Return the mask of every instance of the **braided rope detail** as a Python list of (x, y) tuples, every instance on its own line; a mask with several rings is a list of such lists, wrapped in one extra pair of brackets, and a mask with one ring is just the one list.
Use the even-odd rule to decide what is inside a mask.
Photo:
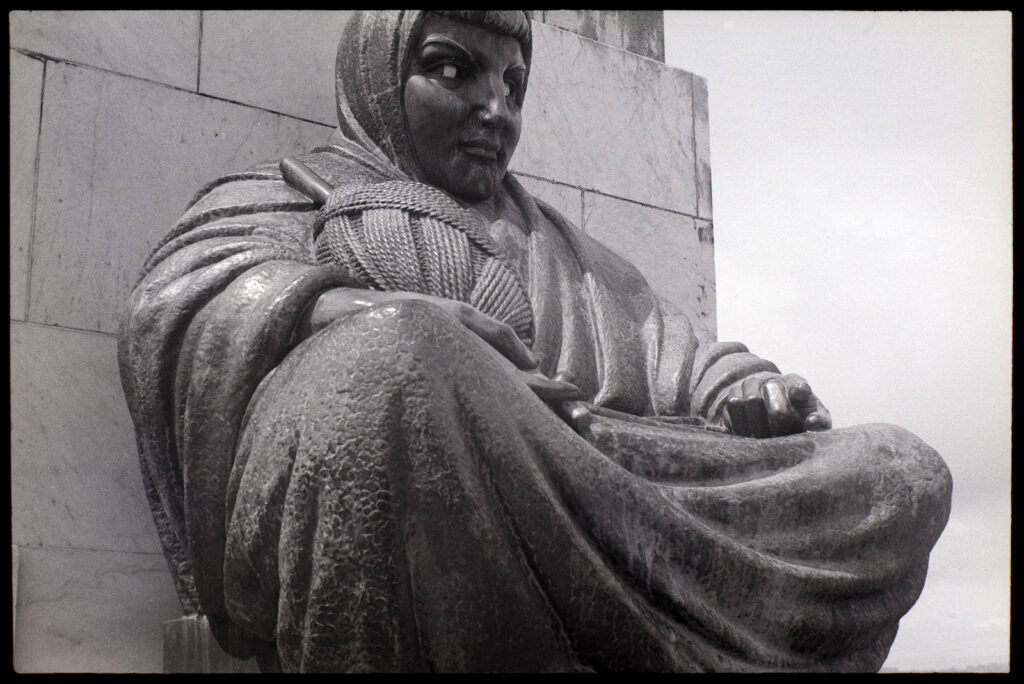
[(488, 315), (511, 326), (523, 342), (531, 346), (533, 338), (533, 315), (525, 289), (515, 272), (504, 262), (476, 214), (463, 208), (443, 192), (431, 186), (409, 181), (389, 181), (365, 186), (334, 190), (315, 221), (314, 232), (317, 260), (321, 263), (341, 263), (372, 289), (416, 292), (466, 302)]

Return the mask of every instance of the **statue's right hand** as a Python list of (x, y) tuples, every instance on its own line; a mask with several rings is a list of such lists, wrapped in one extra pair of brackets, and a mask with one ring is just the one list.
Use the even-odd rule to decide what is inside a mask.
[(759, 438), (783, 436), (802, 432), (828, 430), (832, 424), (830, 413), (813, 392), (805, 379), (795, 374), (777, 375), (767, 378), (753, 376), (734, 383), (725, 402), (723, 416), (725, 426), (735, 435)]
[(422, 298), (430, 301), (454, 317), (467, 328), (490, 345), (495, 350), (521, 370), (535, 370), (541, 361), (520, 339), (509, 325), (488, 316), (469, 304), (459, 301), (427, 295), (412, 294), (417, 298)]
[(576, 386), (562, 377), (548, 378), (538, 368), (541, 358), (528, 349), (511, 327), (486, 315), (470, 305), (457, 301), (421, 295), (429, 299), (448, 312), (517, 367), (521, 378), (537, 396), (548, 402), (559, 402), (581, 398), (581, 392)]

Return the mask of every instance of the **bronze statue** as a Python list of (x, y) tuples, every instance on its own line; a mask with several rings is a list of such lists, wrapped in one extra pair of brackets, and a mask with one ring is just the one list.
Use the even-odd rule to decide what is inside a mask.
[(951, 478), (940, 457), (912, 434), (887, 424), (834, 429), (827, 411), (801, 377), (784, 374), (740, 344), (698, 340), (687, 320), (660, 303), (637, 270), (527, 193), (506, 169), (518, 141), (531, 58), (530, 21), (521, 11), (355, 12), (340, 42), (337, 71), (339, 129), (327, 145), (294, 160), (261, 164), (206, 185), (148, 260), (130, 301), (119, 340), (123, 383), (134, 420), (147, 492), (183, 606), (276, 644), (283, 669), (296, 671), (877, 670), (924, 581), (928, 556), (949, 515)]

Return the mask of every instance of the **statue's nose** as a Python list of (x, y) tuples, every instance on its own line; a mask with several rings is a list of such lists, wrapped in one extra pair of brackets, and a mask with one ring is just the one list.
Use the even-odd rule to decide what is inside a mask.
[(481, 86), (478, 112), (483, 122), (492, 125), (499, 125), (508, 121), (510, 115), (507, 104), (507, 86), (501, 77), (488, 78)]

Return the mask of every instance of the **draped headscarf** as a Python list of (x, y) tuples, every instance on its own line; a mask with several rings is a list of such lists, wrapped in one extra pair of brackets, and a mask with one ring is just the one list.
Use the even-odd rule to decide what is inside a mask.
[[(489, 235), (482, 216), (463, 207), (447, 193), (420, 180), (420, 164), (411, 141), (402, 104), (402, 91), (413, 41), (426, 13), (398, 11), (368, 14), (358, 13), (347, 26), (338, 51), (337, 86), (340, 127), (348, 142), (361, 148), (352, 154), (369, 152), (396, 181), (346, 184), (331, 194), (313, 229), (318, 261), (344, 266), (363, 287), (380, 290), (415, 292), (465, 302), (494, 319), (510, 325), (527, 346), (533, 343), (533, 316), (524, 284)], [(458, 11), (441, 13), (458, 22), (469, 22), (511, 36), (521, 43), (521, 51), (530, 54), (530, 20), (521, 12)], [(389, 51), (380, 50), (379, 31), (392, 38)]]
[[(427, 12), (416, 10), (387, 10), (383, 11), (356, 11), (343, 30), (336, 63), (336, 87), (339, 128), (343, 135), (371, 154), (383, 165), (397, 167), (392, 171), (414, 180), (423, 180), (408, 133), (402, 101), (404, 83), (411, 54)], [(524, 62), (529, 72), (532, 52), (532, 37), (529, 15), (521, 11), (450, 10), (432, 12), (438, 15), (479, 26), (519, 40)], [(521, 90), (525, 92), (528, 79), (524, 79)]]

